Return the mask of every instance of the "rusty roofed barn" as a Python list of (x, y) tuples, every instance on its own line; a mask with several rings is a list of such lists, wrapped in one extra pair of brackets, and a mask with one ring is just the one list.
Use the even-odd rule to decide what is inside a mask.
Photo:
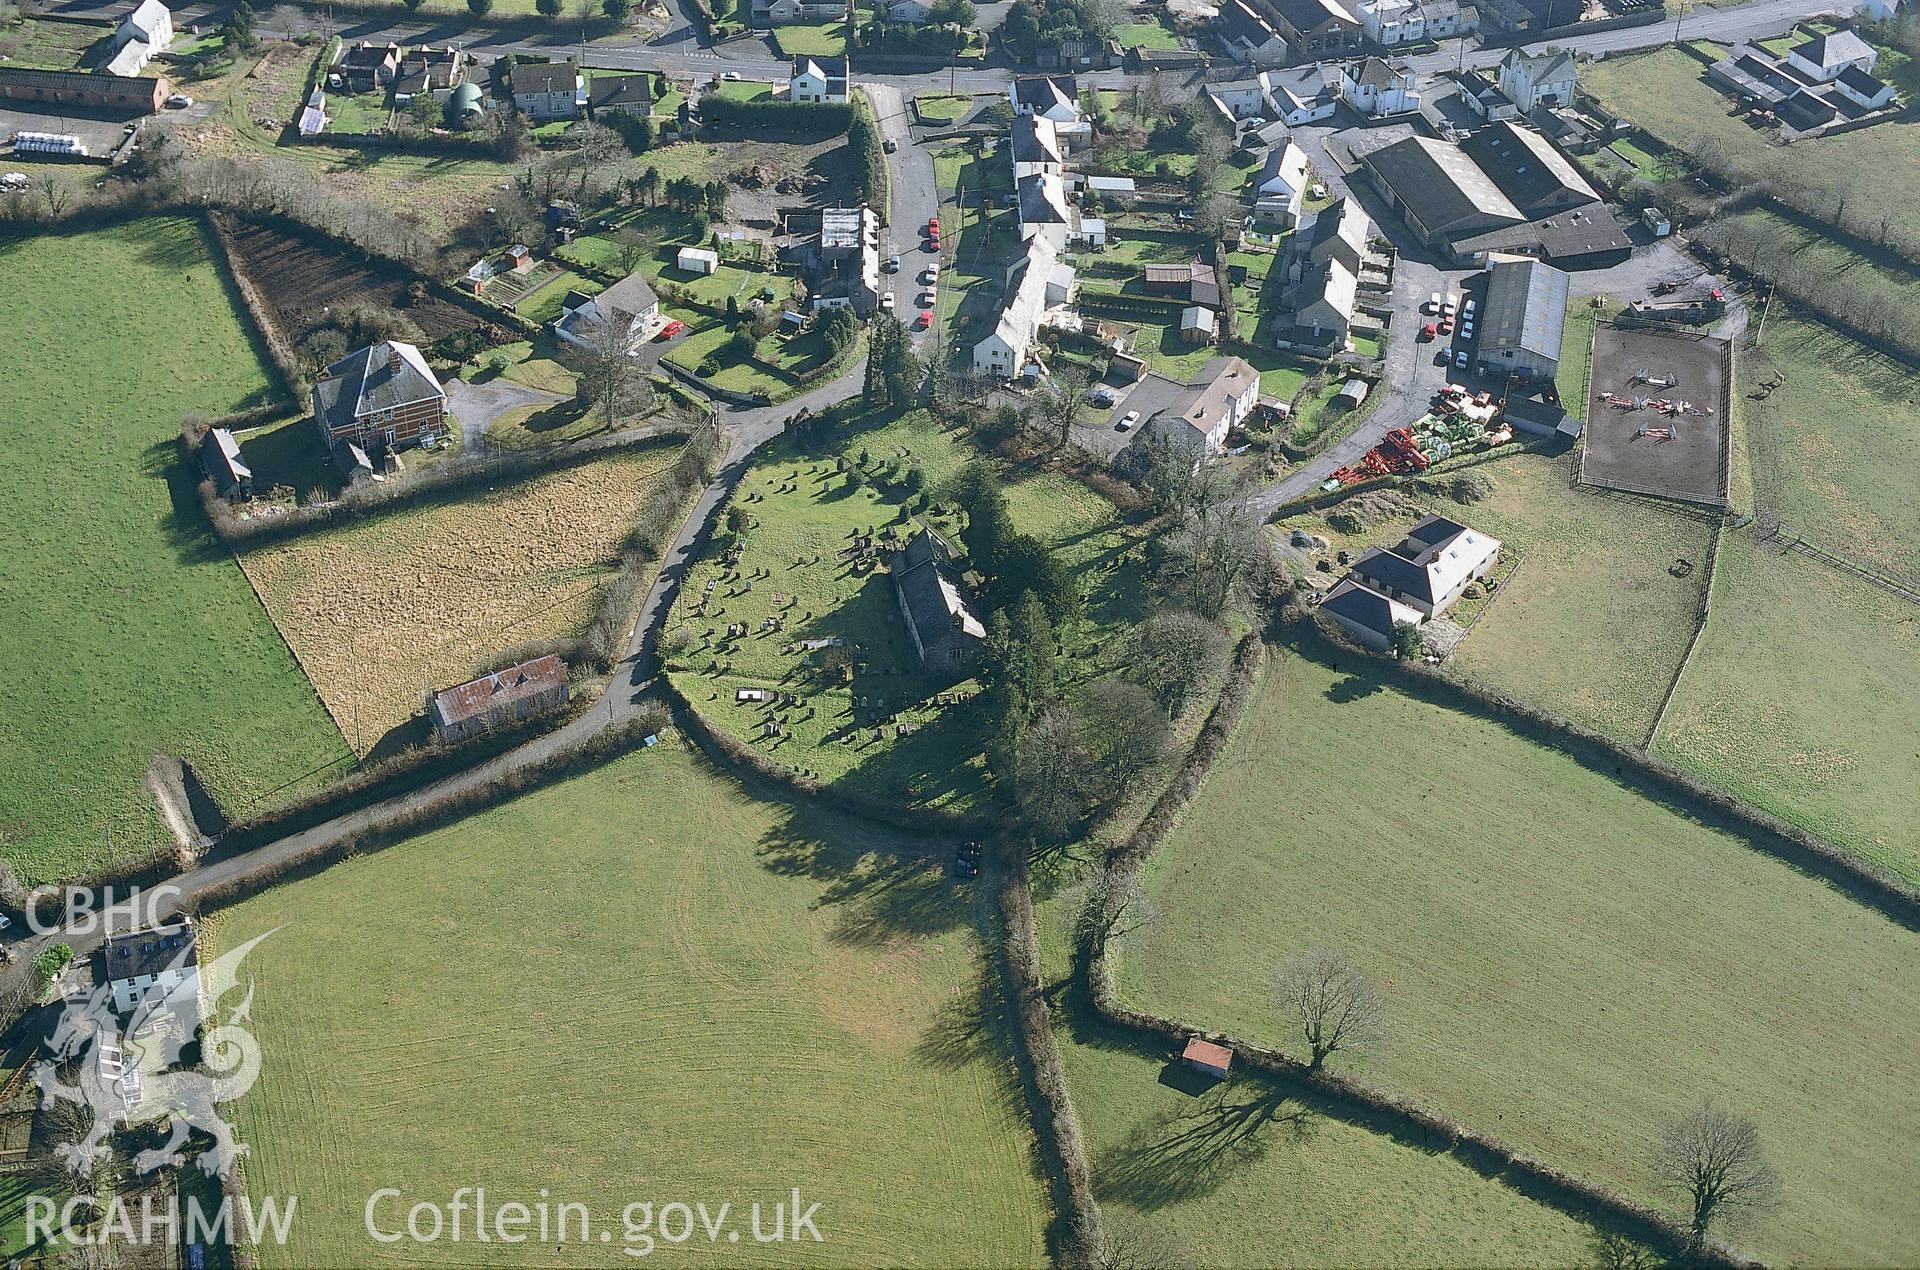
[(556, 656), (546, 655), (436, 693), (428, 711), (434, 741), (452, 744), (491, 730), (540, 715), (565, 703), (570, 697), (570, 681), (565, 664)]
[(113, 112), (152, 114), (160, 110), (168, 92), (166, 82), (159, 77), (114, 75), (110, 73), (27, 69), (0, 66), (0, 100)]

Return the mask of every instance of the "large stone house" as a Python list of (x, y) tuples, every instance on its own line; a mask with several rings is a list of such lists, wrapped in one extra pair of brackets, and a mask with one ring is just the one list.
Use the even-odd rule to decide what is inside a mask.
[(575, 62), (569, 61), (548, 63), (517, 63), (512, 71), (512, 85), (516, 110), (531, 119), (544, 120), (579, 118), (584, 112), (588, 101), (585, 82)]
[(447, 395), (415, 345), (389, 340), (355, 351), (326, 367), (311, 390), (312, 415), (325, 445), (339, 457), (344, 446), (363, 450), (398, 450), (446, 435)]

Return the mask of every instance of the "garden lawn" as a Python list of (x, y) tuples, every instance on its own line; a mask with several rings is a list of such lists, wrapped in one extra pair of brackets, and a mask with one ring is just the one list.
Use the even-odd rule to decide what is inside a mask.
[(772, 35), (783, 55), (789, 58), (804, 56), (823, 57), (839, 57), (846, 53), (846, 24), (843, 19), (814, 23), (797, 23), (780, 25), (773, 30)]
[(349, 741), (364, 755), (421, 711), (427, 693), (465, 680), (501, 651), (525, 643), (576, 638), (584, 629), (618, 563), (620, 549), (675, 454), (664, 445), (612, 456), (455, 501), (394, 511), (249, 551), (242, 564)]
[(952, 123), (964, 117), (973, 110), (974, 98), (965, 94), (920, 94), (914, 98), (915, 107), (923, 118), (933, 121)]
[(1157, 21), (1128, 23), (1117, 28), (1113, 34), (1123, 49), (1146, 48), (1150, 49), (1173, 50), (1180, 48), (1175, 34)]
[[(1713, 527), (1702, 518), (1654, 504), (1568, 487), (1568, 458), (1519, 453), (1466, 471), (1493, 486), (1485, 501), (1463, 504), (1435, 498), (1433, 508), (1502, 539), (1508, 559), (1519, 564), (1448, 663), (1456, 671), (1632, 745), (1642, 745), (1692, 636), (1703, 589)], [(1684, 579), (1668, 571), (1682, 558), (1694, 566)]]
[[(739, 1243), (695, 1241), (663, 1252), (712, 1264), (848, 1265), (905, 1264), (1037, 1265), (1045, 1261), (1046, 1199), (988, 966), (989, 888), (952, 883), (942, 867), (951, 844), (910, 840), (825, 814), (765, 804), (669, 742), (396, 847), (264, 894), (220, 916), (214, 938), (223, 949), (273, 929), (247, 961), (264, 1073), (238, 1112), (252, 1193), (301, 1196), (293, 1242), (260, 1250), (262, 1265), (414, 1266), (457, 1253), (460, 1264), (526, 1265), (527, 1247), (469, 1242), (435, 1247), (370, 1242), (362, 1215), (375, 1187), (399, 1187), (405, 1198), (375, 1209), (379, 1223), (403, 1226), (410, 1203), (484, 1185), (489, 1206), (543, 1198), (584, 1203), (622, 1246), (621, 1209), (631, 1201), (732, 1203)], [(785, 1201), (798, 1186), (825, 1241), (761, 1247), (750, 1240), (749, 1204)], [(609, 1265), (608, 1247), (574, 1242), (541, 1248), (541, 1265)]]
[(559, 317), (567, 294), (575, 289), (592, 295), (602, 289), (600, 284), (570, 270), (562, 269), (521, 297), (513, 306), (514, 312), (531, 321), (544, 325)]
[[(1589, 1262), (1593, 1231), (1585, 1224), (1529, 1199), (1454, 1156), (1413, 1147), (1349, 1122), (1327, 1108), (1245, 1073), (1209, 1089), (1134, 1036), (1105, 1026), (1065, 992), (1054, 995), (1056, 1028), (1067, 1084), (1092, 1167), (1092, 1184), (1109, 1231), (1124, 1239), (1152, 1238), (1173, 1262), (1214, 1267), (1575, 1265)], [(1049, 985), (1067, 978), (1072, 899), (1058, 895), (1037, 907), (1044, 967)]]
[(773, 97), (773, 85), (767, 82), (744, 80), (730, 80), (720, 82), (717, 90), (719, 97), (739, 101), (750, 101)]
[[(963, 701), (939, 703), (937, 694), (974, 695), (979, 684), (963, 675), (923, 672), (901, 617), (891, 576), (884, 567), (857, 569), (841, 555), (858, 535), (872, 535), (884, 554), (883, 528), (910, 534), (906, 504), (913, 491), (906, 471), (916, 467), (922, 488), (933, 495), (975, 455), (966, 440), (918, 412), (889, 423), (843, 425), (833, 436), (785, 438), (760, 452), (733, 505), (750, 518), (736, 568), (725, 565), (719, 540), (692, 570), (665, 636), (668, 670), (699, 710), (777, 762), (866, 793), (954, 811), (982, 811), (989, 793), (979, 712)], [(1045, 471), (1009, 470), (1004, 485), (1016, 526), (1054, 545), (1087, 581), (1087, 618), (1061, 667), (1067, 680), (1087, 678), (1119, 654), (1118, 636), (1138, 614), (1134, 573), (1111, 571), (1136, 542), (1109, 503), (1064, 477)], [(850, 681), (830, 672), (827, 649), (804, 650), (801, 641), (835, 640), (856, 665)], [(769, 704), (736, 701), (739, 689), (795, 693), (796, 704), (770, 713)], [(949, 516), (920, 517), (954, 539), (962, 528)], [(765, 738), (761, 725), (777, 712), (785, 733)], [(857, 486), (837, 466), (842, 460), (863, 472)], [(901, 736), (887, 720), (895, 715), (911, 731)]]
[(1781, 144), (1770, 130), (1755, 129), (1728, 113), (1729, 99), (1705, 82), (1705, 67), (1684, 52), (1670, 48), (1655, 53), (1596, 61), (1582, 78), (1582, 86), (1610, 110), (1631, 119), (1671, 150), (1694, 155), (1710, 144), (1725, 154), (1727, 161), (1756, 180), (1772, 182), (1784, 191), (1820, 197), (1842, 189), (1849, 190), (1848, 216), (1872, 225), (1886, 215), (1898, 224), (1911, 213), (1910, 192), (1920, 180), (1920, 124), (1905, 121), (1884, 123), (1846, 134)]
[(1361, 1078), (1403, 1092), (1549, 1162), (1648, 1202), (1659, 1202), (1645, 1163), (1661, 1122), (1709, 1098), (1755, 1120), (1784, 1183), (1782, 1209), (1734, 1241), (1765, 1261), (1860, 1265), (1911, 1264), (1920, 1251), (1920, 1211), (1906, 1201), (1920, 1156), (1920, 936), (1688, 813), (1679, 812), (1500, 725), (1387, 689), (1362, 661), (1342, 656), (1340, 672), (1289, 654), (1272, 658), (1243, 727), (1183, 822), (1149, 865), (1148, 888), (1165, 910), (1149, 939), (1120, 959), (1121, 994), (1129, 1003), (1298, 1050), (1294, 1033), (1266, 999), (1270, 971), (1291, 949), (1340, 948), (1377, 981), (1390, 1017), (1391, 1047)]
[(0, 686), (0, 744), (9, 777), (0, 788), (0, 848), (28, 883), (60, 879), (171, 845), (142, 779), (156, 753), (188, 759), (229, 815), (257, 809), (271, 797), (310, 787), (349, 759), (348, 751), (235, 564), (207, 527), (194, 487), (201, 474), (182, 460), (176, 436), (183, 413), (223, 414), (268, 399), (268, 371), (234, 308), (236, 302), (195, 221), (151, 218), (101, 233), (46, 236), (0, 244), (0, 328), (9, 332), (11, 370), (0, 378), (0, 428), (9, 452), (0, 480), (0, 589), (11, 600), (0, 626), (0, 657), (12, 670)]

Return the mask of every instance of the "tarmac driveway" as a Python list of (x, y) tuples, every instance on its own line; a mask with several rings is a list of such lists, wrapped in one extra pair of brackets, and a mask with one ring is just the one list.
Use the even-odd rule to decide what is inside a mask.
[(445, 385), (451, 409), (461, 423), (464, 445), (471, 447), (485, 443), (485, 433), (494, 420), (510, 410), (526, 406), (543, 406), (567, 400), (565, 395), (525, 386), (503, 377), (495, 377), (479, 383), (451, 380)]

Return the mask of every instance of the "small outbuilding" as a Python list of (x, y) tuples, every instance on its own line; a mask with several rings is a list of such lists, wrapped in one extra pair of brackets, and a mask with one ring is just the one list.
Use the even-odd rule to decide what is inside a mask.
[(676, 254), (676, 265), (681, 271), (709, 276), (717, 272), (719, 261), (717, 252), (710, 248), (692, 247), (681, 247)]
[(1182, 1062), (1192, 1068), (1222, 1080), (1228, 1078), (1232, 1059), (1232, 1051), (1226, 1047), (1196, 1036), (1189, 1039), (1182, 1054)]
[(1356, 408), (1364, 402), (1370, 390), (1370, 385), (1364, 380), (1357, 378), (1350, 378), (1335, 395), (1330, 403), (1334, 409), (1351, 410)]
[(1216, 333), (1216, 316), (1213, 310), (1199, 306), (1191, 306), (1182, 311), (1180, 322), (1180, 338), (1183, 343), (1198, 345), (1212, 343)]

